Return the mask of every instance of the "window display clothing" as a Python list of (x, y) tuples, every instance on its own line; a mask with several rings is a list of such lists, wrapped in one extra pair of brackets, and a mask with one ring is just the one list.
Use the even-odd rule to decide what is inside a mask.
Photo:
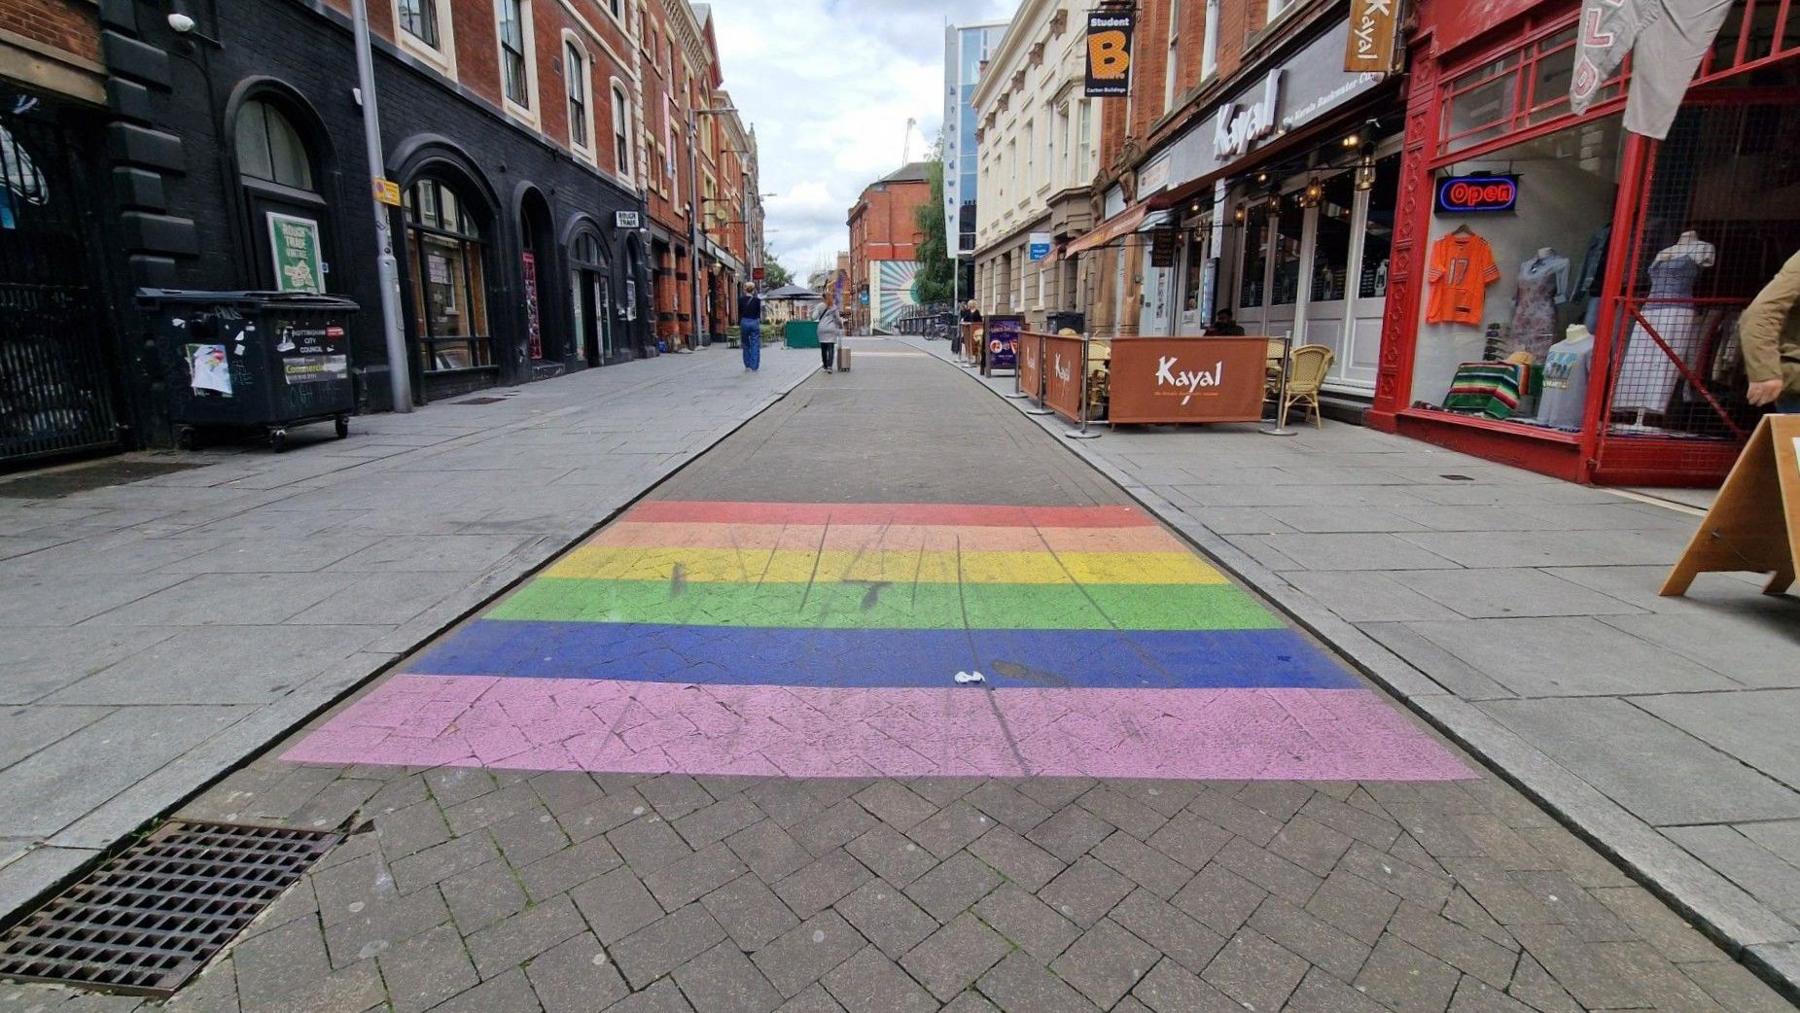
[(1569, 300), (1586, 300), (1584, 326), (1590, 331), (1596, 330), (1600, 302), (1599, 293), (1604, 283), (1607, 256), (1611, 240), (1612, 230), (1611, 225), (1605, 225), (1596, 230), (1589, 239), (1583, 259), (1581, 271), (1569, 296)]
[(1521, 265), (1513, 305), (1511, 328), (1511, 345), (1513, 350), (1530, 353), (1533, 361), (1541, 363), (1547, 351), (1556, 340), (1557, 322), (1557, 306), (1566, 300), (1569, 280), (1570, 261), (1552, 249), (1544, 248), (1532, 259)]
[(1667, 353), (1640, 323), (1632, 323), (1615, 389), (1614, 406), (1618, 409), (1665, 412), (1682, 373), (1670, 351), (1692, 369), (1701, 334), (1700, 315), (1691, 301), (1700, 271), (1714, 263), (1717, 249), (1691, 232), (1684, 232), (1675, 244), (1659, 253), (1648, 269), (1650, 289), (1642, 308), (1642, 317), (1669, 348)]
[(1431, 248), (1427, 278), (1430, 288), (1426, 323), (1459, 323), (1480, 325), (1484, 313), (1486, 287), (1501, 278), (1501, 272), (1494, 260), (1490, 246), (1485, 239), (1464, 227), (1436, 241)]
[(1570, 326), (1566, 338), (1550, 347), (1545, 358), (1542, 377), (1542, 392), (1536, 418), (1541, 424), (1565, 430), (1581, 430), (1584, 419), (1594, 342), (1593, 335), (1586, 326), (1578, 324)]

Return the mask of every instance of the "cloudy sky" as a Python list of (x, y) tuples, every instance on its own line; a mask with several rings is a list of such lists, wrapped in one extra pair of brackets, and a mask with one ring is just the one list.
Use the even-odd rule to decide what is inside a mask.
[(900, 166), (907, 118), (918, 119), (911, 153), (916, 160), (928, 154), (942, 121), (943, 39), (945, 24), (1005, 20), (1017, 6), (1016, 0), (782, 0), (712, 0), (726, 87), (745, 120), (756, 127), (761, 159), (761, 190), (777, 195), (765, 199), (768, 247), (800, 279), (848, 246), (847, 211), (867, 184)]

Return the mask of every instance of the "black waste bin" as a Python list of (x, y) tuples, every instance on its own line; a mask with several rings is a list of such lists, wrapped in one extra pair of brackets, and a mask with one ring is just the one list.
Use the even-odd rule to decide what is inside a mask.
[(260, 291), (231, 292), (139, 289), (136, 297), (149, 318), (158, 374), (168, 392), (168, 408), (180, 446), (193, 447), (199, 431), (209, 429), (262, 430), (277, 453), (286, 448), (287, 429), (306, 424), (334, 421), (339, 439), (348, 436), (348, 418), (356, 406), (349, 366), (348, 321), (359, 308), (355, 302), (330, 296)]
[(1065, 329), (1072, 330), (1079, 334), (1085, 332), (1085, 316), (1082, 312), (1066, 311), (1057, 311), (1047, 315), (1047, 327), (1050, 333), (1056, 334)]

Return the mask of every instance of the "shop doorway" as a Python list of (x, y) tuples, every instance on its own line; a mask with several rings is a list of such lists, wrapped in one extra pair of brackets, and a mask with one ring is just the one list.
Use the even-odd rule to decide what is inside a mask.
[(1398, 191), (1399, 155), (1395, 152), (1377, 160), (1372, 188), (1358, 189), (1353, 169), (1293, 178), (1281, 194), (1248, 210), (1240, 252), (1236, 315), (1248, 332), (1280, 337), (1292, 331), (1294, 344), (1323, 344), (1335, 352), (1327, 387), (1365, 395), (1373, 390), (1378, 366)]
[(491, 385), (497, 380), (492, 334), (489, 328), (486, 248), (481, 205), (471, 203), (472, 189), (435, 176), (423, 176), (406, 189), (404, 205), (411, 286), (413, 336), (425, 399), (431, 400)]
[(551, 216), (547, 202), (541, 192), (533, 188), (526, 191), (520, 202), (521, 246), (521, 276), (527, 357), (532, 364), (561, 358), (572, 351), (566, 349), (567, 339), (546, 341), (546, 328), (551, 322), (546, 319), (544, 292), (554, 286), (554, 251), (551, 245)]
[(99, 283), (98, 236), (92, 214), (94, 181), (87, 179), (83, 166), (101, 164), (97, 151), (87, 150), (94, 135), (57, 105), (28, 94), (0, 89), (0, 466), (40, 457), (116, 447), (120, 440), (117, 393), (112, 362), (102, 334), (100, 316), (106, 302)]
[(570, 250), (571, 268), (570, 277), (575, 338), (587, 365), (594, 368), (618, 360), (618, 352), (615, 344), (610, 274), (607, 255), (597, 235), (592, 230), (584, 230), (575, 237)]

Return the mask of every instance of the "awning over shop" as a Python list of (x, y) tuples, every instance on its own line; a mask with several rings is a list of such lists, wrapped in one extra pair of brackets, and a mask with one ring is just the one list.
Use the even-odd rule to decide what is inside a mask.
[(1147, 203), (1139, 203), (1114, 216), (1082, 236), (1068, 243), (1062, 250), (1062, 257), (1067, 258), (1106, 245), (1119, 238), (1137, 231), (1150, 210)]

